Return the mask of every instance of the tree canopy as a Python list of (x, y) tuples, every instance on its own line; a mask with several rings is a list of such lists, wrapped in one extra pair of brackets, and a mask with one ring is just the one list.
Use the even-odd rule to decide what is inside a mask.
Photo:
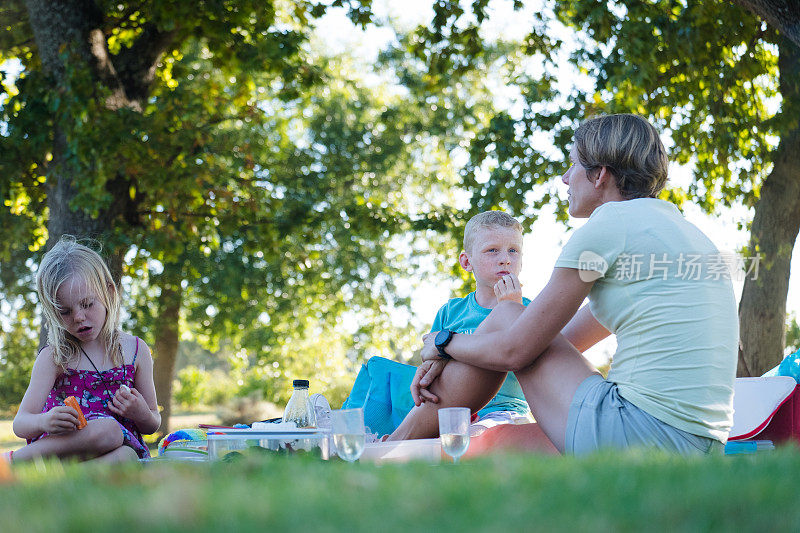
[[(547, 0), (532, 16), (532, 26), (525, 38), (487, 37), (484, 28), (492, 9), (489, 2), (435, 1), (431, 20), (398, 37), (368, 66), (344, 54), (333, 57), (312, 42), (316, 23), (330, 8), (343, 8), (355, 25), (377, 24), (369, 1), (297, 2), (205, 1), (193, 3), (13, 0), (0, 4), (0, 62), (19, 66), (19, 75), (4, 75), (0, 97), (0, 225), (0, 287), (20, 321), (4, 337), (4, 346), (29, 346), (25, 331), (35, 325), (30, 281), (41, 254), (64, 233), (97, 238), (128, 295), (128, 327), (154, 345), (158, 396), (168, 409), (179, 340), (190, 336), (208, 348), (225, 347), (257, 376), (239, 385), (281, 399), (280, 383), (296, 372), (322, 373), (330, 389), (367, 354), (409, 354), (413, 333), (391, 322), (387, 309), (408, 304), (395, 288), (395, 278), (419, 267), (422, 255), (456, 245), (453, 236), (473, 213), (500, 206), (520, 216), (528, 228), (547, 204), (566, 222), (566, 203), (556, 189), (575, 126), (593, 113), (630, 112), (646, 115), (665, 135), (672, 160), (695, 168), (691, 185), (667, 189), (663, 197), (676, 203), (695, 202), (707, 211), (738, 204), (754, 211), (748, 255), (763, 255), (761, 276), (746, 282), (740, 313), (742, 335), (741, 374), (758, 374), (775, 364), (785, 345), (785, 308), (791, 253), (800, 225), (800, 124), (800, 48), (793, 40), (791, 16), (778, 25), (765, 2), (740, 2), (765, 18), (766, 23), (739, 5), (674, 1), (589, 3), (570, 0)], [(7, 368), (24, 369), (25, 359), (17, 357)], [(793, 8), (791, 3), (772, 2), (780, 13)], [(457, 199), (464, 192), (470, 205), (462, 212)], [(522, 11), (525, 3), (508, 0), (505, 4)]]
[[(202, 2), (191, 9), (154, 3), (34, 2), (11, 2), (0, 11), (0, 20), (9, 31), (0, 45), (3, 59), (15, 59), (21, 66), (20, 77), (4, 79), (2, 188), (9, 193), (4, 209), (3, 290), (30, 294), (32, 267), (50, 243), (64, 233), (96, 237), (129, 293), (129, 326), (155, 346), (157, 391), (168, 416), (175, 357), (182, 332), (196, 336), (209, 346), (236, 344), (273, 379), (261, 388), (276, 391), (275, 379), (287, 383), (287, 374), (315, 364), (312, 339), (326, 336), (319, 349), (338, 353), (338, 376), (348, 370), (367, 351), (409, 354), (407, 326), (389, 335), (388, 307), (408, 304), (393, 288), (393, 277), (415, 265), (417, 251), (431, 244), (407, 238), (408, 231), (448, 228), (450, 215), (428, 198), (456, 183), (449, 150), (468, 129), (460, 120), (474, 113), (469, 89), (449, 99), (454, 108), (445, 116), (378, 83), (365, 84), (346, 57), (329, 58), (308, 43), (314, 20), (325, 10), (313, 3)], [(360, 25), (370, 20), (369, 3), (346, 4), (351, 20)], [(346, 336), (337, 325), (345, 314), (359, 317), (354, 337)]]
[[(741, 254), (746, 258), (761, 257), (758, 278), (747, 276), (740, 308), (741, 349), (738, 369), (741, 375), (759, 375), (773, 366), (783, 354), (786, 337), (786, 304), (791, 254), (800, 226), (800, 176), (797, 157), (800, 152), (800, 51), (785, 23), (775, 28), (735, 4), (665, 0), (645, 3), (624, 0), (602, 3), (561, 0), (547, 2), (535, 13), (532, 31), (521, 41), (504, 43), (507, 59), (494, 67), (502, 70), (505, 85), (519, 90), (517, 112), (501, 111), (487, 121), (487, 125), (468, 145), (470, 159), (462, 173), (465, 185), (473, 191), (472, 207), (477, 210), (498, 203), (525, 214), (557, 199), (547, 183), (563, 163), (575, 127), (583, 118), (602, 113), (630, 112), (647, 116), (664, 134), (672, 161), (693, 166), (694, 179), (687, 188), (672, 186), (662, 196), (680, 205), (691, 200), (712, 214), (721, 206), (741, 205), (753, 209), (750, 244)], [(425, 64), (428, 84), (420, 88), (422, 97), (439, 93), (448, 83), (450, 72), (487, 71), (486, 46), (478, 29), (487, 15), (487, 2), (475, 2), (468, 14), (457, 3), (437, 2), (432, 27), (420, 28), (405, 46), (406, 52)], [(790, 26), (800, 14), (794, 2), (742, 2), (772, 6), (785, 15), (780, 19)], [(562, 61), (571, 68), (561, 68), (558, 75), (583, 78), (583, 83), (572, 83), (567, 93), (555, 89), (556, 62)], [(560, 27), (571, 34), (570, 43), (558, 38)]]

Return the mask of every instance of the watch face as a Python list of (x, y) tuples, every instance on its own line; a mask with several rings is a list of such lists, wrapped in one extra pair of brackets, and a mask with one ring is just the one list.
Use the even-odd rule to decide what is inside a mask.
[(450, 339), (452, 335), (449, 330), (443, 330), (438, 332), (435, 338), (435, 346), (443, 346), (447, 344)]

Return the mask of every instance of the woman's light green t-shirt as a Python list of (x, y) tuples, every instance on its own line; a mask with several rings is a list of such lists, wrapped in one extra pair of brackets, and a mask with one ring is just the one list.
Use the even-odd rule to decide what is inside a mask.
[(725, 442), (732, 423), (732, 403), (738, 348), (738, 317), (729, 264), (735, 258), (722, 255), (708, 238), (695, 226), (687, 221), (672, 203), (650, 198), (606, 203), (596, 209), (584, 226), (575, 231), (556, 262), (556, 267), (575, 268), (588, 280), (598, 277), (589, 295), (590, 308), (597, 321), (617, 336), (618, 348), (614, 355), (608, 379), (616, 383), (622, 396), (651, 415), (679, 429)]

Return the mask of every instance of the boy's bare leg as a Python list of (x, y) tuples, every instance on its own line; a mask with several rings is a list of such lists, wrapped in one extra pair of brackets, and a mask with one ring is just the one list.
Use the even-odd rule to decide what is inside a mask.
[[(468, 407), (474, 412), (485, 406), (496, 394), (502, 385), (506, 373), (483, 369), (455, 361), (449, 361), (438, 378), (431, 385), (429, 390), (439, 398), (439, 403), (426, 402), (412, 409), (400, 425), (386, 440), (396, 440), (430, 438), (438, 436), (438, 409), (451, 406)], [(503, 302), (497, 305), (474, 333), (485, 333), (507, 328), (524, 310), (524, 306), (511, 302)]]
[(85, 428), (65, 434), (57, 435), (49, 435), (15, 451), (13, 457), (14, 461), (27, 460), (37, 457), (47, 457), (51, 456), (62, 457), (77, 456), (89, 458), (105, 454), (123, 445), (123, 435), (118, 424), (112, 417), (89, 420)]

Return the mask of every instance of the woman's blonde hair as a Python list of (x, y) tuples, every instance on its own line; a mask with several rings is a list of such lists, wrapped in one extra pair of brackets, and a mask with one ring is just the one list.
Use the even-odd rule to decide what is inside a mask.
[(655, 198), (667, 183), (668, 163), (666, 151), (655, 128), (643, 117), (631, 114), (616, 114), (591, 118), (582, 123), (576, 131), (574, 138), (578, 160), (590, 175), (605, 166), (613, 175), (621, 196), (626, 199), (649, 197)]
[(118, 291), (108, 268), (99, 254), (87, 246), (79, 243), (74, 236), (64, 235), (44, 256), (39, 266), (37, 277), (37, 292), (42, 307), (48, 342), (52, 349), (54, 362), (65, 371), (69, 362), (79, 360), (81, 351), (79, 340), (67, 331), (61, 316), (57, 293), (63, 283), (75, 276), (82, 278), (88, 287), (106, 308), (107, 316), (99, 334), (100, 338), (105, 346), (107, 355), (114, 366), (123, 364), (119, 327), (120, 317), (120, 300)]

